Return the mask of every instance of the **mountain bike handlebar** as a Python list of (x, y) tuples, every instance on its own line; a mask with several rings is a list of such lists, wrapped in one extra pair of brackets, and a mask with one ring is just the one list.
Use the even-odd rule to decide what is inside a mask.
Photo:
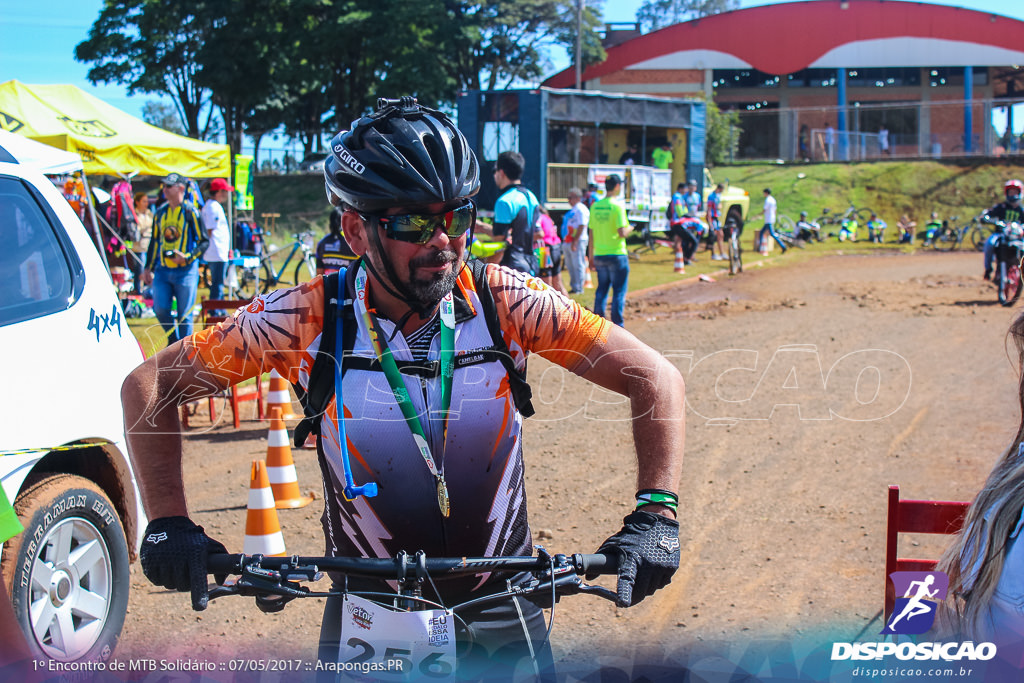
[(614, 574), (617, 569), (616, 557), (607, 555), (592, 554), (517, 556), (467, 558), (441, 557), (429, 558), (419, 554), (400, 553), (394, 558), (330, 557), (270, 557), (261, 555), (225, 554), (208, 556), (207, 566), (209, 574), (240, 574), (254, 566), (284, 574), (331, 571), (354, 577), (401, 580), (414, 575), (418, 569), (439, 578), (486, 572), (548, 571), (553, 563), (556, 571), (570, 569), (577, 575), (592, 574)]
[[(428, 557), (421, 552), (411, 555), (402, 551), (393, 559), (348, 557), (268, 557), (261, 555), (224, 554), (208, 556), (207, 569), (210, 574), (239, 576), (235, 583), (210, 589), (210, 600), (228, 595), (252, 595), (263, 612), (278, 612), (294, 598), (340, 596), (350, 591), (342, 588), (316, 592), (301, 583), (321, 580), (324, 571), (340, 573), (347, 578), (387, 579), (399, 582), (399, 592), (389, 596), (373, 593), (376, 597), (404, 598), (420, 604), (435, 604), (420, 597), (418, 589), (424, 582), (464, 575), (487, 573), (530, 573), (531, 580), (451, 606), (456, 610), (471, 604), (500, 601), (514, 596), (549, 595), (556, 600), (559, 595), (589, 593), (615, 602), (616, 592), (603, 587), (585, 584), (581, 578), (585, 575), (615, 574), (617, 570), (617, 557), (600, 554), (551, 555), (539, 547), (537, 556), (481, 557)], [(412, 593), (404, 592), (411, 586)]]

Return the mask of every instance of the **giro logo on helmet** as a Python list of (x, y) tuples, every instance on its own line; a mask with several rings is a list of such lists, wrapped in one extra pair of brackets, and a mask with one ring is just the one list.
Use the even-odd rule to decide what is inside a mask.
[(339, 144), (334, 147), (334, 152), (351, 168), (358, 174), (363, 174), (365, 171), (365, 166), (354, 157), (344, 146)]

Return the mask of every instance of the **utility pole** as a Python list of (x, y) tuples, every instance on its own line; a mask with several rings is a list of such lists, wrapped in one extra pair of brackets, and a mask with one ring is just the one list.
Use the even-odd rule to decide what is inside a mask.
[(575, 52), (575, 90), (581, 90), (582, 76), (582, 16), (584, 0), (576, 0), (576, 26), (577, 30)]

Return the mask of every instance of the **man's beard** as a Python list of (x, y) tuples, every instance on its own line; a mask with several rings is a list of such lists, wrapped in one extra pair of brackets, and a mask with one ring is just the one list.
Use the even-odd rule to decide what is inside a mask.
[[(436, 305), (443, 297), (453, 290), (458, 277), (460, 261), (458, 253), (450, 250), (432, 252), (412, 260), (409, 264), (410, 277), (407, 286), (409, 293), (417, 303), (425, 307)], [(453, 264), (449, 270), (431, 274), (424, 278), (415, 277), (417, 267), (435, 267), (444, 265), (449, 263)]]

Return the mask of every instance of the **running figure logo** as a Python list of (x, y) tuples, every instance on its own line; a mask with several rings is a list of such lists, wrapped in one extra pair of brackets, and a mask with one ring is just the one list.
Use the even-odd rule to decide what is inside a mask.
[(881, 634), (905, 634), (912, 635), (925, 633), (931, 628), (935, 620), (937, 603), (945, 599), (948, 588), (948, 578), (944, 572), (895, 572), (890, 575), (897, 597), (892, 614)]

